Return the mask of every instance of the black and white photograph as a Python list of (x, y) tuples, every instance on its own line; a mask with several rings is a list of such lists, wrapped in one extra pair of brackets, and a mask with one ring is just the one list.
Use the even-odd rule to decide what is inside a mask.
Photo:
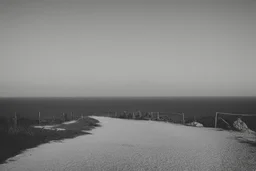
[(0, 171), (256, 171), (256, 0), (0, 0)]

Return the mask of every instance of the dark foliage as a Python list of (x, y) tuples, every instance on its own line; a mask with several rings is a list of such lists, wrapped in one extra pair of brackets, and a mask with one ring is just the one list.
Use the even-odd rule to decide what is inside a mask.
[(3, 163), (7, 159), (18, 154), (22, 151), (26, 149), (35, 147), (43, 143), (46, 143), (50, 141), (57, 140), (62, 140), (68, 138), (72, 138), (80, 135), (89, 134), (80, 130), (89, 130), (99, 125), (99, 121), (92, 118), (85, 117), (82, 121), (83, 122), (79, 122), (80, 125), (76, 126), (65, 127), (66, 130), (64, 131), (49, 130), (34, 128), (30, 126), (37, 124), (39, 120), (34, 120), (26, 118), (19, 118), (17, 128), (13, 128), (11, 120), (8, 118), (0, 117), (0, 135), (1, 139), (0, 144), (0, 163)]

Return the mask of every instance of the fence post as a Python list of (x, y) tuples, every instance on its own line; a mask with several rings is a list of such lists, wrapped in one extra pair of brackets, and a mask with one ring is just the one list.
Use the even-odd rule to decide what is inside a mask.
[(185, 124), (184, 113), (182, 113), (182, 120), (183, 124)]
[(40, 117), (40, 111), (38, 114), (38, 122), (40, 125), (41, 122), (41, 118), (40, 120), (41, 115)]
[(15, 115), (13, 121), (14, 119), (14, 127), (16, 130), (17, 126), (17, 116), (15, 111)]
[(217, 128), (217, 122), (218, 118), (217, 120), (218, 115), (218, 112), (216, 112), (215, 119), (215, 128)]
[(52, 119), (52, 123), (55, 123), (55, 116), (53, 116)]

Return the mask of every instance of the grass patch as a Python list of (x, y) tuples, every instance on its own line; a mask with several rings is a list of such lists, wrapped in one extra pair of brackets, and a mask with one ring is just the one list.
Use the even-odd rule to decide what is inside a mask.
[(89, 134), (88, 132), (84, 132), (92, 129), (99, 126), (99, 121), (92, 118), (87, 117), (80, 119), (74, 123), (66, 125), (65, 124), (61, 124), (55, 127), (65, 129), (64, 131), (50, 130), (43, 129), (39, 128), (33, 128), (32, 126), (34, 122), (30, 122), (32, 124), (20, 125), (16, 128), (10, 127), (10, 124), (2, 124), (7, 122), (1, 122), (0, 137), (1, 137), (0, 146), (0, 163), (4, 163), (7, 159), (16, 155), (27, 149), (35, 147), (41, 144), (50, 142), (51, 141), (58, 141), (69, 138), (73, 138), (82, 135)]

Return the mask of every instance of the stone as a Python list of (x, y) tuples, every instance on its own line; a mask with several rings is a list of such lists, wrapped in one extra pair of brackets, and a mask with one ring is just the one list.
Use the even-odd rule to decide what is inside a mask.
[(234, 120), (233, 126), (236, 130), (241, 131), (243, 132), (248, 131), (250, 130), (246, 124), (247, 123), (243, 122), (239, 117), (235, 122)]
[(189, 126), (200, 127), (204, 127), (203, 124), (199, 123), (200, 122), (193, 121), (193, 122), (186, 124)]

